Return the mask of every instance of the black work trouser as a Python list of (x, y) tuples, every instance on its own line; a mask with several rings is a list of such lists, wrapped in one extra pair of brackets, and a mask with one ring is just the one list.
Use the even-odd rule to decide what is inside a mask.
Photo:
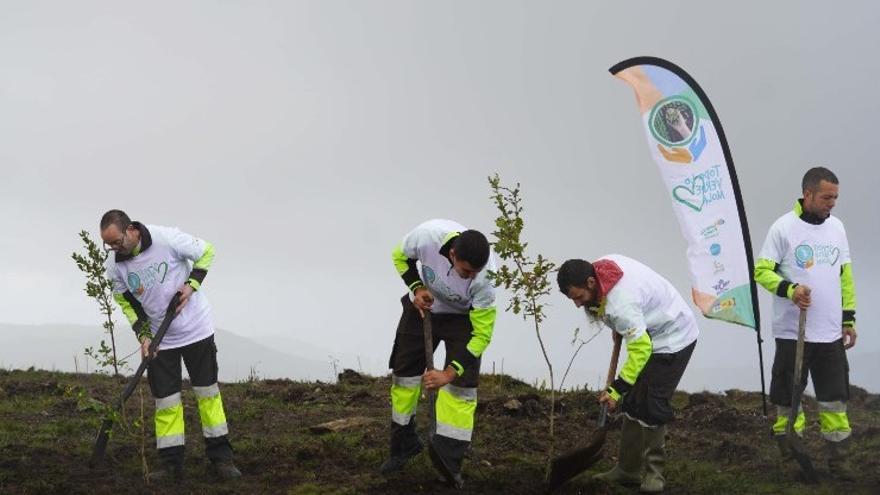
[(156, 400), (156, 424), (157, 446), (160, 458), (169, 463), (179, 464), (183, 462), (184, 450), (182, 388), (182, 376), (181, 359), (186, 366), (193, 389), (196, 393), (204, 437), (207, 457), (213, 461), (232, 459), (233, 452), (228, 437), (228, 430), (219, 393), (218, 379), (217, 348), (212, 335), (204, 339), (179, 348), (160, 350), (148, 366), (148, 380), (152, 394)]

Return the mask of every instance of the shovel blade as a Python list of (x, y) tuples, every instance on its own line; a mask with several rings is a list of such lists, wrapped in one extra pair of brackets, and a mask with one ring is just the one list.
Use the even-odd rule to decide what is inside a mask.
[(432, 436), (428, 440), (428, 453), (433, 465), (451, 486), (456, 487), (456, 480), (454, 474), (447, 464), (435, 449)]
[(791, 452), (794, 458), (800, 466), (806, 481), (811, 484), (815, 484), (818, 483), (818, 475), (813, 465), (810, 457), (800, 437), (795, 434), (789, 434), (786, 439)]
[(585, 447), (573, 450), (557, 457), (552, 461), (549, 479), (549, 488), (551, 492), (555, 490), (593, 465), (601, 459), (602, 448), (605, 442), (607, 432), (607, 428), (601, 428), (594, 435), (589, 444)]

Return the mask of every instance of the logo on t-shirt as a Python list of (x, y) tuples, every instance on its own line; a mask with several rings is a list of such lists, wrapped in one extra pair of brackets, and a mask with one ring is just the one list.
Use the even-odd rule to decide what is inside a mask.
[(143, 295), (145, 291), (157, 284), (163, 283), (168, 271), (168, 265), (165, 261), (160, 263), (151, 265), (138, 271), (129, 273), (127, 277), (127, 281), (130, 291), (138, 296)]
[(794, 249), (795, 260), (798, 267), (804, 269), (809, 269), (818, 264), (822, 264), (834, 266), (840, 258), (840, 251), (838, 247), (831, 245), (819, 245), (811, 246), (807, 244), (800, 244)]

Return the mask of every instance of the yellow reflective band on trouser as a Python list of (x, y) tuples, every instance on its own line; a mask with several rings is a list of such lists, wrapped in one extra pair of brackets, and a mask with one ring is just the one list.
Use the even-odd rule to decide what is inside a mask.
[[(790, 407), (777, 406), (777, 418), (772, 428), (775, 435), (785, 435), (788, 423), (788, 418), (791, 411)], [(795, 433), (802, 437), (805, 426), (805, 415), (801, 406), (795, 421), (794, 428)]]
[(818, 401), (819, 409), (820, 429), (823, 439), (834, 442), (838, 442), (846, 439), (851, 435), (851, 431), (846, 410), (846, 404), (840, 401), (828, 402)]
[(448, 384), (439, 390), (436, 406), (436, 421), (437, 425), (436, 434), (458, 440), (470, 442), (473, 430), (474, 418), (477, 402), (477, 389), (461, 387)]
[(203, 434), (205, 438), (213, 438), (222, 436), (228, 434), (228, 428), (218, 384), (216, 383), (209, 386), (201, 387), (193, 386), (193, 390), (196, 394)]
[(390, 390), (392, 406), (392, 421), (397, 424), (404, 426), (408, 425), (416, 412), (421, 386), (422, 377), (420, 375), (408, 377), (404, 377), (392, 375), (392, 385)]
[(180, 391), (169, 396), (155, 400), (155, 425), (157, 448), (161, 449), (164, 448), (184, 445), (185, 438), (184, 431), (185, 431), (183, 409)]

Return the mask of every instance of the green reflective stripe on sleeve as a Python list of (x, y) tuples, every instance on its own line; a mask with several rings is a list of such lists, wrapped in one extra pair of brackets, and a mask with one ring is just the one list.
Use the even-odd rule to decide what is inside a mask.
[(494, 306), (489, 308), (475, 308), (469, 311), (470, 320), (473, 328), (472, 332), (472, 336), (467, 345), (467, 349), (474, 357), (480, 357), (490, 343), (493, 333), (497, 310)]
[(607, 390), (612, 399), (616, 402), (620, 400), (621, 396), (621, 394), (612, 387), (610, 385), (607, 389)]
[(408, 261), (408, 257), (404, 253), (402, 248), (402, 244), (398, 244), (392, 251), (392, 259), (395, 267), (399, 275), (403, 276), (402, 275), (408, 271), (409, 267)]
[(194, 262), (193, 269), (199, 269), (207, 271), (210, 267), (214, 259), (215, 255), (215, 250), (213, 244), (206, 242), (206, 246), (205, 250), (203, 254), (198, 260)]
[(856, 310), (856, 297), (851, 263), (847, 263), (842, 265), (840, 279), (841, 283), (842, 301), (842, 310)]
[(451, 366), (455, 369), (457, 376), (462, 376), (464, 372), (464, 368), (458, 361), (454, 360), (453, 359), (450, 363), (450, 367)]
[(123, 294), (119, 293), (114, 293), (113, 297), (116, 302), (119, 306), (131, 325), (134, 326), (138, 319), (138, 316), (135, 310), (129, 302), (125, 298)]
[(644, 331), (640, 337), (631, 340), (626, 344), (627, 354), (627, 358), (619, 376), (623, 380), (630, 385), (634, 384), (652, 354), (653, 347), (651, 339), (647, 331)]
[(200, 285), (199, 281), (193, 278), (189, 278), (187, 281), (187, 285), (190, 285), (194, 290), (198, 290), (200, 289)]
[(759, 258), (755, 264), (754, 275), (755, 281), (773, 294), (776, 294), (779, 284), (784, 280), (779, 274), (775, 272), (776, 262), (765, 258)]

